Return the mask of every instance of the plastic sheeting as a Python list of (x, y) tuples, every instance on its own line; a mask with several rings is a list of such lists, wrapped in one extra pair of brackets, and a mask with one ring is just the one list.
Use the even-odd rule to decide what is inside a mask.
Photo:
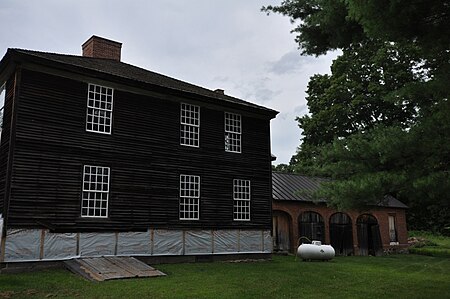
[(116, 238), (115, 233), (81, 233), (80, 236), (79, 254), (84, 257), (94, 257), (108, 255), (115, 255), (115, 250)]
[(185, 231), (185, 255), (206, 254), (212, 254), (212, 232), (209, 230), (205, 230), (201, 231)]
[(266, 253), (272, 253), (273, 249), (273, 240), (270, 231), (264, 231), (263, 234), (264, 241), (264, 245), (263, 252)]
[(5, 246), (4, 261), (7, 262), (35, 261), (40, 259), (40, 250), (41, 230), (21, 229), (11, 229), (7, 231)]
[(151, 238), (150, 231), (145, 232), (122, 232), (118, 234), (117, 247), (117, 255), (151, 255)]
[(217, 230), (213, 232), (214, 236), (214, 253), (222, 254), (233, 253), (237, 253), (238, 251), (238, 231), (236, 230)]
[(241, 253), (245, 253), (262, 252), (262, 247), (263, 243), (262, 236), (262, 232), (260, 231), (249, 230), (249, 231), (242, 230), (240, 231), (239, 240), (239, 252)]
[(272, 253), (272, 239), (270, 231), (254, 230), (190, 230), (192, 231), (151, 229), (146, 232), (93, 233), (51, 233), (46, 230), (20, 229), (11, 229), (6, 232), (4, 262), (34, 261), (45, 260), (61, 260), (79, 257), (91, 257), (119, 255), (131, 256), (136, 255), (184, 255), (254, 253)]
[(77, 256), (77, 233), (53, 233), (45, 232), (44, 238), (43, 257), (44, 260), (61, 260), (73, 258)]
[(153, 230), (153, 250), (152, 255), (183, 255), (183, 232), (176, 230)]

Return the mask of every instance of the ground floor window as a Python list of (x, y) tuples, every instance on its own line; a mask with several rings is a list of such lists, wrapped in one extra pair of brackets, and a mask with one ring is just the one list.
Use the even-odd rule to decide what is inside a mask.
[(200, 191), (200, 176), (190, 175), (186, 175), (182, 174), (180, 177), (180, 208), (180, 220), (199, 220), (199, 213)]
[(390, 242), (396, 242), (398, 241), (397, 237), (396, 228), (395, 217), (394, 215), (390, 215), (388, 216), (389, 228), (389, 232)]
[(234, 220), (249, 221), (250, 219), (250, 201), (251, 197), (250, 190), (251, 186), (250, 185), (250, 180), (234, 179), (233, 184), (233, 188), (234, 210)]
[(109, 181), (110, 183), (110, 168), (108, 167), (85, 165), (83, 171), (83, 189), (82, 194), (81, 217), (95, 217), (104, 218), (108, 217)]

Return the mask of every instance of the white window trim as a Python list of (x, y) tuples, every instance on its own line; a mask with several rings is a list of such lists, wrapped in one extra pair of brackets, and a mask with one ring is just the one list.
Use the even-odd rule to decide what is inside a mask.
[[(86, 109), (86, 128), (85, 128), (87, 132), (99, 133), (100, 134), (111, 135), (112, 133), (113, 119), (113, 115), (114, 95), (114, 89), (110, 87), (94, 84), (89, 83), (88, 86), (87, 102)], [(88, 119), (88, 112), (89, 108), (94, 109), (110, 112), (111, 113), (110, 122), (110, 128), (109, 132), (102, 132), (97, 130), (89, 129), (87, 128), (88, 124), (87, 117)], [(89, 97), (90, 87), (93, 86), (97, 86), (102, 88), (111, 89), (111, 108), (110, 110), (89, 106)]]
[[(235, 153), (242, 153), (242, 115), (240, 114), (228, 112), (225, 112), (224, 115), (224, 147), (226, 152)], [(226, 137), (227, 133), (233, 134), (237, 134), (239, 137), (239, 151), (231, 150), (227, 149), (226, 146)], [(227, 114), (231, 115), (235, 115), (239, 116), (240, 120), (239, 125), (240, 123), (239, 129), (240, 127), (240, 132), (233, 131), (229, 130), (227, 130), (227, 124), (226, 126), (227, 120)]]
[[(200, 127), (201, 115), (201, 111), (200, 106), (190, 104), (186, 103), (180, 103), (180, 125), (184, 125), (198, 128), (198, 145), (195, 145), (185, 144), (181, 142), (181, 126), (180, 129), (180, 145), (190, 147), (199, 148), (200, 146)], [(192, 124), (185, 122), (183, 122), (182, 117), (183, 116), (182, 111), (183, 105), (191, 106), (193, 107), (197, 107), (198, 109), (198, 125)]]
[[(107, 167), (95, 165), (83, 165), (82, 189), (81, 202), (81, 217), (84, 218), (108, 218), (109, 216), (109, 195), (110, 187), (111, 175), (111, 171), (110, 167)], [(83, 215), (83, 202), (84, 192), (91, 192), (106, 193), (107, 198), (106, 199), (106, 215), (104, 216), (97, 216)], [(108, 169), (108, 189), (107, 191), (99, 190), (95, 190), (85, 189), (85, 175), (86, 167), (93, 167), (105, 169), (105, 168)]]
[[(250, 180), (238, 179), (234, 179), (233, 182), (233, 220), (236, 221), (251, 221), (251, 182)], [(249, 203), (248, 219), (236, 219), (234, 213), (234, 209), (236, 205), (237, 201), (238, 203), (240, 201), (248, 201)], [(248, 199), (238, 198), (235, 195), (234, 189), (237, 184), (238, 181), (241, 182), (243, 181), (248, 182), (248, 189), (249, 187), (248, 194)]]
[[(200, 203), (201, 181), (201, 177), (196, 175), (190, 175), (182, 174), (180, 175), (179, 184), (179, 220), (185, 220), (192, 221), (199, 220), (200, 218)], [(198, 217), (195, 218), (191, 218), (181, 217), (181, 199), (185, 199), (188, 198), (193, 198), (197, 199), (197, 205), (196, 203), (197, 209), (197, 213)], [(188, 177), (197, 177), (198, 179), (198, 196), (182, 196), (182, 178), (183, 176)]]

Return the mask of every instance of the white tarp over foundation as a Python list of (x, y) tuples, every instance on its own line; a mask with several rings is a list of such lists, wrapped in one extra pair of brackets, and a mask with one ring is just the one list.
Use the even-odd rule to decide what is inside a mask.
[(266, 253), (272, 253), (273, 247), (273, 243), (271, 233), (270, 231), (264, 231), (264, 237), (263, 235), (264, 241), (264, 248), (263, 252)]
[(212, 240), (213, 240), (212, 236), (212, 232), (209, 230), (205, 231), (185, 231), (185, 255), (206, 254), (212, 254)]
[(134, 255), (151, 255), (151, 237), (150, 230), (146, 232), (122, 232), (118, 234), (117, 247), (117, 255), (127, 255), (125, 256)]
[(40, 250), (41, 230), (21, 229), (9, 229), (7, 233), (5, 241), (5, 247), (4, 260), (5, 262), (16, 261), (34, 261), (40, 259)]
[(261, 231), (250, 230), (248, 231), (242, 230), (240, 231), (239, 240), (239, 252), (241, 253), (245, 253), (262, 252), (262, 247), (263, 241), (262, 236), (263, 236)]
[(216, 254), (261, 253), (272, 253), (272, 238), (269, 230), (192, 230), (188, 231), (176, 230), (150, 229), (145, 232), (93, 233), (51, 233), (47, 230), (25, 229), (8, 229), (5, 240), (5, 252), (0, 255), (5, 262), (15, 262), (49, 260), (61, 260), (79, 257), (92, 257), (122, 255), (130, 256), (143, 255), (147, 256), (156, 255), (193, 255)]
[(153, 250), (152, 255), (183, 255), (183, 232), (175, 230), (153, 230)]
[(115, 250), (116, 238), (115, 233), (81, 233), (79, 243), (80, 256), (87, 257), (87, 256), (92, 257), (102, 256), (109, 255), (115, 255)]
[(55, 233), (45, 232), (44, 238), (43, 255), (43, 260), (61, 260), (73, 258), (77, 256), (77, 233)]
[(214, 253), (223, 254), (234, 253), (238, 253), (238, 231), (236, 230), (217, 230), (213, 232), (214, 236)]

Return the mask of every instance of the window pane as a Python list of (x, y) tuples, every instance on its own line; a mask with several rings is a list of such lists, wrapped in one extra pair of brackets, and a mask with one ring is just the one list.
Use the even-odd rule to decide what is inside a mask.
[(234, 214), (234, 220), (250, 220), (250, 181), (248, 180), (235, 179), (233, 182), (233, 188), (234, 210), (233, 208)]
[(109, 167), (93, 166), (85, 165), (83, 172), (83, 186), (81, 210), (81, 217), (107, 217), (107, 207), (109, 195)]
[(197, 147), (199, 146), (199, 137), (200, 115), (200, 107), (198, 106), (182, 103), (181, 102), (180, 115), (180, 144), (183, 145)]
[(112, 114), (113, 98), (113, 89), (106, 87), (90, 84), (89, 85), (88, 90), (86, 126), (86, 130), (88, 131), (107, 134), (111, 133)]
[(180, 207), (179, 205), (180, 213), (180, 219), (185, 220), (199, 220), (199, 212), (200, 190), (200, 177), (191, 175), (180, 175)]

